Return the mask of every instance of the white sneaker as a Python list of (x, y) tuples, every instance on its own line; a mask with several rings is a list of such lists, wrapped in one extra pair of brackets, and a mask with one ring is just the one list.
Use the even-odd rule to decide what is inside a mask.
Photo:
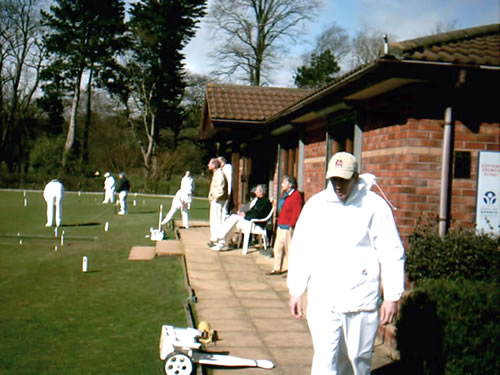
[(227, 249), (228, 248), (223, 245), (219, 244), (215, 244), (215, 245), (210, 247), (210, 249), (214, 251), (218, 251), (227, 250)]
[(48, 223), (46, 223), (45, 226), (47, 227), (51, 227), (52, 225)]

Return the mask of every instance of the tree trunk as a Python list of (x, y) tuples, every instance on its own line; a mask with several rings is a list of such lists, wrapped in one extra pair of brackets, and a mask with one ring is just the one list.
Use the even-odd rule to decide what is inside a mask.
[(91, 120), (92, 110), (91, 106), (92, 92), (92, 85), (93, 70), (91, 68), (87, 85), (87, 111), (83, 134), (82, 147), (81, 159), (83, 163), (88, 163), (88, 144), (89, 132)]
[(76, 122), (81, 88), (80, 90), (80, 86), (83, 72), (81, 70), (76, 79), (74, 90), (74, 94), (72, 103), (72, 107), (69, 125), (65, 144), (64, 149), (62, 162), (63, 168), (67, 166), (67, 161), (70, 154), (72, 150), (74, 144), (76, 128)]

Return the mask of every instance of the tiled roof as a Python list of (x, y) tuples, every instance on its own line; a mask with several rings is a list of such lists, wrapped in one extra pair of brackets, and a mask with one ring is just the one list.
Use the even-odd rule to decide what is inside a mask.
[(314, 90), (309, 90), (293, 88), (264, 87), (256, 86), (247, 86), (216, 84), (208, 83), (206, 89), (206, 97), (209, 113), (212, 120), (258, 121), (264, 121), (276, 113), (296, 103)]
[(453, 31), (415, 39), (401, 42), (391, 43), (390, 46), (389, 54), (404, 60), (412, 60), (430, 62), (439, 62), (470, 65), (500, 66), (500, 24), (489, 25)]
[[(406, 41), (390, 43), (389, 54), (369, 63), (359, 66), (348, 72), (331, 80), (308, 97), (304, 97), (298, 104), (302, 105), (313, 102), (323, 95), (346, 83), (352, 81), (354, 76), (367, 69), (373, 68), (381, 61), (393, 61), (395, 56), (397, 60), (436, 63), (450, 63), (464, 65), (476, 65), (500, 67), (500, 23), (448, 32)], [(275, 113), (274, 119), (279, 118), (284, 113)]]

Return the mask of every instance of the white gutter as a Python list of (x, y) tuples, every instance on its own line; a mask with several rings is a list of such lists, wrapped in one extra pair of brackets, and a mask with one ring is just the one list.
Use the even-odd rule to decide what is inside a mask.
[(440, 198), (439, 221), (439, 233), (440, 237), (444, 238), (448, 231), (450, 224), (450, 219), (451, 199), (450, 199), (452, 180), (452, 167), (454, 144), (454, 123), (452, 109), (451, 107), (447, 107), (445, 111), (443, 140), (442, 151)]

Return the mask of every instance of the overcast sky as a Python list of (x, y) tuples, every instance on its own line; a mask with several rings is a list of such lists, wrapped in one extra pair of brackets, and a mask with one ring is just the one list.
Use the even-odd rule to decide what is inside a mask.
[[(500, 23), (500, 0), (325, 0), (325, 7), (321, 10), (320, 15), (314, 24), (306, 25), (305, 40), (297, 45), (290, 51), (291, 56), (276, 72), (274, 86), (286, 86), (293, 87), (293, 76), (295, 68), (301, 61), (300, 56), (310, 51), (315, 38), (328, 26), (333, 22), (347, 31), (350, 36), (355, 35), (357, 31), (368, 28), (395, 36), (398, 41), (416, 38), (430, 34), (434, 32), (438, 24), (447, 25), (453, 25), (455, 29), (460, 29), (496, 23)], [(185, 50), (186, 60), (186, 67), (190, 72), (208, 75), (213, 68), (207, 54), (212, 44), (209, 37), (208, 25), (202, 21), (200, 28)], [(210, 7), (211, 0), (207, 0)]]

